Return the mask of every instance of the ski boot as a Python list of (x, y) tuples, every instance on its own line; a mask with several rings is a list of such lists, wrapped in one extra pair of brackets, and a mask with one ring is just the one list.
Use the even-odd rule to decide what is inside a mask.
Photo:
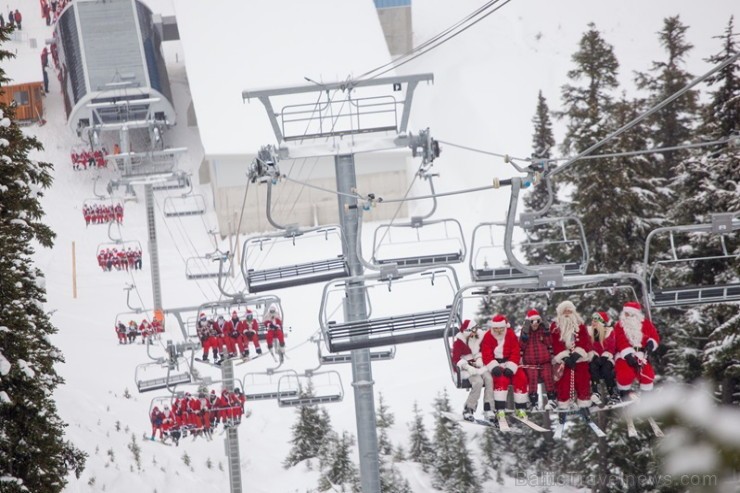
[(535, 393), (530, 393), (529, 395), (530, 405), (530, 409), (534, 411), (539, 409), (539, 402), (538, 395), (535, 391)]
[(464, 420), (473, 422), (474, 420), (474, 410), (469, 408), (466, 406), (463, 411), (463, 418)]
[(528, 417), (525, 409), (521, 408), (517, 409), (516, 409), (514, 414), (517, 418), (526, 420)]
[(547, 402), (543, 408), (547, 411), (553, 411), (557, 410), (557, 400), (556, 393), (551, 391), (547, 393)]
[(593, 406), (598, 407), (603, 407), (604, 403), (600, 394), (598, 391), (592, 393), (591, 398), (591, 402)]

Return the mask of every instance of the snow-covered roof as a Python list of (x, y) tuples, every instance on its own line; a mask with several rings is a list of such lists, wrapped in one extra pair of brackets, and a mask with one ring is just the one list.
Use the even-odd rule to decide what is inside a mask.
[[(10, 80), (9, 85), (15, 85), (43, 81), (43, 75), (40, 56), (43, 49), (43, 40), (36, 40), (40, 42), (35, 48), (31, 48), (31, 44), (26, 40), (21, 41), (12, 41), (6, 42), (2, 48), (15, 54), (15, 58), (9, 58), (3, 61), (3, 69), (6, 75)], [(29, 63), (28, 60), (37, 59), (37, 63)], [(16, 36), (22, 37), (22, 32)]]
[(180, 36), (184, 48), (187, 73), (203, 145), (207, 156), (254, 154), (261, 146), (276, 142), (264, 107), (259, 101), (242, 102), (242, 91), (248, 89), (306, 85), (306, 78), (320, 82), (336, 82), (357, 75), (391, 60), (373, 2), (364, 0), (251, 0), (247, 2), (235, 0), (215, 0), (205, 4), (198, 2), (179, 2), (175, 6)]

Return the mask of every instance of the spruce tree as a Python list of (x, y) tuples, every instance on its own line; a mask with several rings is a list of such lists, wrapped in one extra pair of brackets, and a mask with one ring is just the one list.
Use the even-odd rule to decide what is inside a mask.
[[(718, 384), (719, 396), (724, 403), (739, 403), (740, 373), (737, 363), (737, 356), (740, 352), (740, 339), (736, 336), (740, 328), (740, 318), (737, 304), (702, 305), (689, 313), (685, 319), (686, 328), (696, 327), (700, 331), (694, 339), (701, 354), (697, 366)], [(695, 150), (686, 162), (686, 172), (695, 179), (685, 181), (683, 191), (689, 223), (710, 222), (712, 213), (740, 211), (740, 195), (736, 186), (740, 181), (740, 146), (730, 145), (715, 149)], [(711, 141), (736, 137), (740, 131), (740, 66), (733, 62), (707, 79), (710, 100), (703, 113), (699, 133), (700, 140)], [(688, 284), (715, 285), (737, 284), (740, 280), (740, 266), (736, 259), (740, 252), (740, 244), (735, 235), (710, 235), (694, 234), (691, 238), (691, 256), (707, 256), (721, 254), (723, 247), (735, 258), (692, 262), (686, 280)], [(732, 16), (723, 34), (719, 38), (721, 45), (719, 52), (706, 59), (710, 64), (717, 65), (738, 54), (737, 34)]]
[(395, 422), (395, 418), (388, 408), (384, 401), (382, 393), (379, 396), (379, 403), (376, 415), (376, 428), (379, 430), (378, 437), (379, 452), (384, 455), (391, 455), (393, 451), (392, 445), (388, 437), (388, 430)]
[[(14, 121), (14, 108), (0, 103), (0, 226), (0, 475), (3, 492), (13, 493), (18, 492), (57, 493), (66, 486), (68, 472), (74, 472), (79, 477), (84, 468), (86, 454), (64, 439), (64, 429), (67, 425), (59, 417), (53, 397), (54, 390), (64, 382), (53, 367), (64, 362), (61, 352), (51, 344), (50, 337), (57, 332), (44, 309), (46, 291), (42, 272), (33, 265), (34, 243), (50, 249), (53, 244), (54, 233), (43, 221), (44, 213), (40, 200), (52, 183), (52, 164), (29, 160), (29, 153), (43, 149), (39, 141), (24, 134)], [(10, 28), (0, 29), (0, 43), (8, 42)], [(0, 50), (0, 64), (14, 55), (5, 50)], [(9, 81), (0, 67), (0, 86), (6, 86)]]
[(320, 491), (325, 491), (330, 489), (335, 486), (339, 486), (342, 491), (347, 491), (360, 492), (359, 476), (357, 468), (350, 458), (351, 449), (354, 444), (354, 440), (353, 436), (345, 431), (340, 438), (336, 433), (331, 431), (321, 444), (319, 457), (322, 474), (319, 483), (320, 487)]
[(423, 471), (427, 471), (429, 466), (433, 464), (434, 456), (434, 450), (431, 442), (428, 436), (423, 420), (423, 416), (418, 406), (418, 402), (414, 402), (413, 411), (414, 417), (414, 421), (409, 424), (410, 431), (408, 460), (414, 461), (421, 464)]
[[(318, 457), (322, 444), (332, 431), (329, 415), (325, 409), (320, 409), (314, 405), (303, 405), (298, 407), (296, 423), (292, 427), (293, 436), (291, 440), (292, 447), (288, 455), (283, 464), (286, 469), (295, 465), (303, 460)], [(313, 395), (313, 388), (309, 384), (308, 388), (301, 392), (301, 396), (308, 396)]]
[(412, 493), (412, 491), (409, 483), (395, 466), (393, 460), (388, 456), (380, 455), (380, 491), (384, 493)]

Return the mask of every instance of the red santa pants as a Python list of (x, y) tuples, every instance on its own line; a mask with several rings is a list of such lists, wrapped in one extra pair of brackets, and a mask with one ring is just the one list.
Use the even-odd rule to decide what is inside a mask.
[(651, 364), (647, 363), (637, 369), (633, 368), (624, 359), (620, 358), (616, 360), (615, 367), (617, 386), (619, 390), (630, 390), (636, 379), (640, 383), (640, 390), (649, 391), (653, 389), (653, 382), (655, 378), (655, 373)]
[[(514, 402), (517, 404), (523, 404), (528, 402), (527, 391), (527, 378), (522, 368), (518, 368), (513, 377), (501, 376), (494, 376), (493, 379), (494, 394), (493, 392), (494, 401), (499, 403), (503, 401), (506, 401), (509, 385), (512, 385), (514, 393)], [(498, 405), (497, 409), (501, 407)]]
[(277, 338), (279, 343), (280, 347), (285, 347), (284, 334), (282, 329), (268, 329), (266, 335), (266, 340), (268, 348), (272, 348), (274, 338)]
[(526, 375), (528, 383), (528, 391), (530, 394), (537, 393), (538, 389), (537, 388), (540, 377), (544, 384), (546, 392), (551, 392), (555, 390), (555, 383), (553, 377), (552, 365), (549, 362), (535, 367), (531, 367), (525, 368)]
[(572, 375), (574, 375), (573, 380), (573, 386), (579, 407), (589, 407), (591, 403), (590, 399), (591, 395), (590, 386), (590, 368), (588, 362), (580, 362), (576, 364), (574, 371), (565, 367), (562, 377), (557, 383), (557, 399), (559, 403), (564, 404), (570, 400)]

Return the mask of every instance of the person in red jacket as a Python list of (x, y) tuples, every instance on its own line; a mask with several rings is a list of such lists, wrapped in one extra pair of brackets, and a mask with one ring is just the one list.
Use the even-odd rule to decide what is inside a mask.
[(526, 418), (526, 408), (528, 403), (527, 388), (527, 378), (520, 364), (521, 353), (518, 339), (515, 333), (511, 328), (506, 317), (500, 314), (496, 314), (486, 324), (489, 330), (483, 335), (480, 348), (481, 352), (482, 362), (491, 373), (493, 377), (493, 395), (496, 412), (496, 419), (504, 416), (509, 385), (513, 386), (516, 411), (518, 417)]
[[(247, 358), (249, 357), (249, 343), (252, 342), (258, 355), (263, 353), (260, 346), (258, 333), (259, 329), (259, 324), (255, 318), (254, 314), (251, 310), (247, 309), (245, 316), (245, 320), (239, 320), (236, 326), (238, 334), (237, 343), (241, 356)], [(232, 323), (234, 323), (234, 316), (238, 321), (238, 316), (236, 310), (232, 314)]]
[(462, 387), (465, 380), (469, 382), (471, 389), (464, 406), (463, 413), (463, 418), (467, 420), (473, 420), (475, 411), (482, 391), (484, 388), (484, 413), (490, 414), (493, 403), (493, 386), (491, 373), (482, 363), (480, 348), (482, 333), (477, 325), (470, 328), (470, 320), (466, 320), (461, 324), (459, 332), (455, 337), (452, 349), (452, 363), (457, 374), (458, 386)]
[(15, 23), (17, 26), (18, 30), (22, 30), (22, 25), (21, 27), (22, 20), (22, 16), (18, 9), (16, 9), (13, 15), (14, 15), (14, 19)]
[[(590, 326), (588, 328), (593, 347), (590, 364), (592, 402), (597, 405), (615, 404), (619, 399), (616, 390), (616, 384), (614, 368), (615, 339), (611, 319), (605, 311), (593, 313)], [(603, 380), (607, 390), (607, 399), (602, 399), (599, 389), (599, 383)]]
[(640, 304), (636, 302), (627, 302), (624, 306), (614, 330), (615, 344), (615, 368), (617, 385), (622, 400), (629, 399), (632, 385), (635, 381), (639, 382), (641, 391), (652, 391), (655, 372), (648, 358), (658, 347), (660, 340), (657, 330), (650, 320), (643, 315)]
[(263, 324), (267, 329), (266, 338), (268, 349), (271, 353), (273, 346), (273, 340), (277, 338), (279, 345), (278, 353), (282, 356), (285, 352), (285, 345), (283, 327), (282, 321), (275, 305), (271, 305), (263, 320)]
[[(590, 392), (590, 374), (589, 359), (592, 349), (591, 341), (586, 327), (572, 302), (565, 300), (558, 305), (556, 311), (557, 315), (555, 320), (551, 325), (554, 355), (553, 362), (563, 364), (564, 368), (562, 376), (557, 384), (557, 394), (558, 404), (561, 409), (567, 409), (574, 397), (577, 405), (585, 416), (588, 416), (588, 409), (591, 405)], [(566, 414), (562, 413), (559, 418), (564, 422)]]
[[(219, 323), (222, 323), (221, 328), (223, 336), (223, 342), (227, 351), (226, 358), (235, 358), (237, 355), (237, 337), (238, 335), (236, 325), (232, 321), (234, 315), (232, 313), (232, 319), (224, 320), (223, 314), (219, 316)], [(238, 322), (238, 316), (237, 318), (237, 324)]]
[(549, 328), (544, 324), (538, 311), (533, 309), (526, 314), (524, 326), (521, 331), (519, 339), (524, 369), (528, 382), (528, 393), (531, 405), (533, 409), (538, 407), (538, 385), (541, 378), (545, 389), (548, 399), (545, 409), (554, 410), (556, 406), (555, 382), (553, 376), (552, 365), (553, 351), (551, 334)]

